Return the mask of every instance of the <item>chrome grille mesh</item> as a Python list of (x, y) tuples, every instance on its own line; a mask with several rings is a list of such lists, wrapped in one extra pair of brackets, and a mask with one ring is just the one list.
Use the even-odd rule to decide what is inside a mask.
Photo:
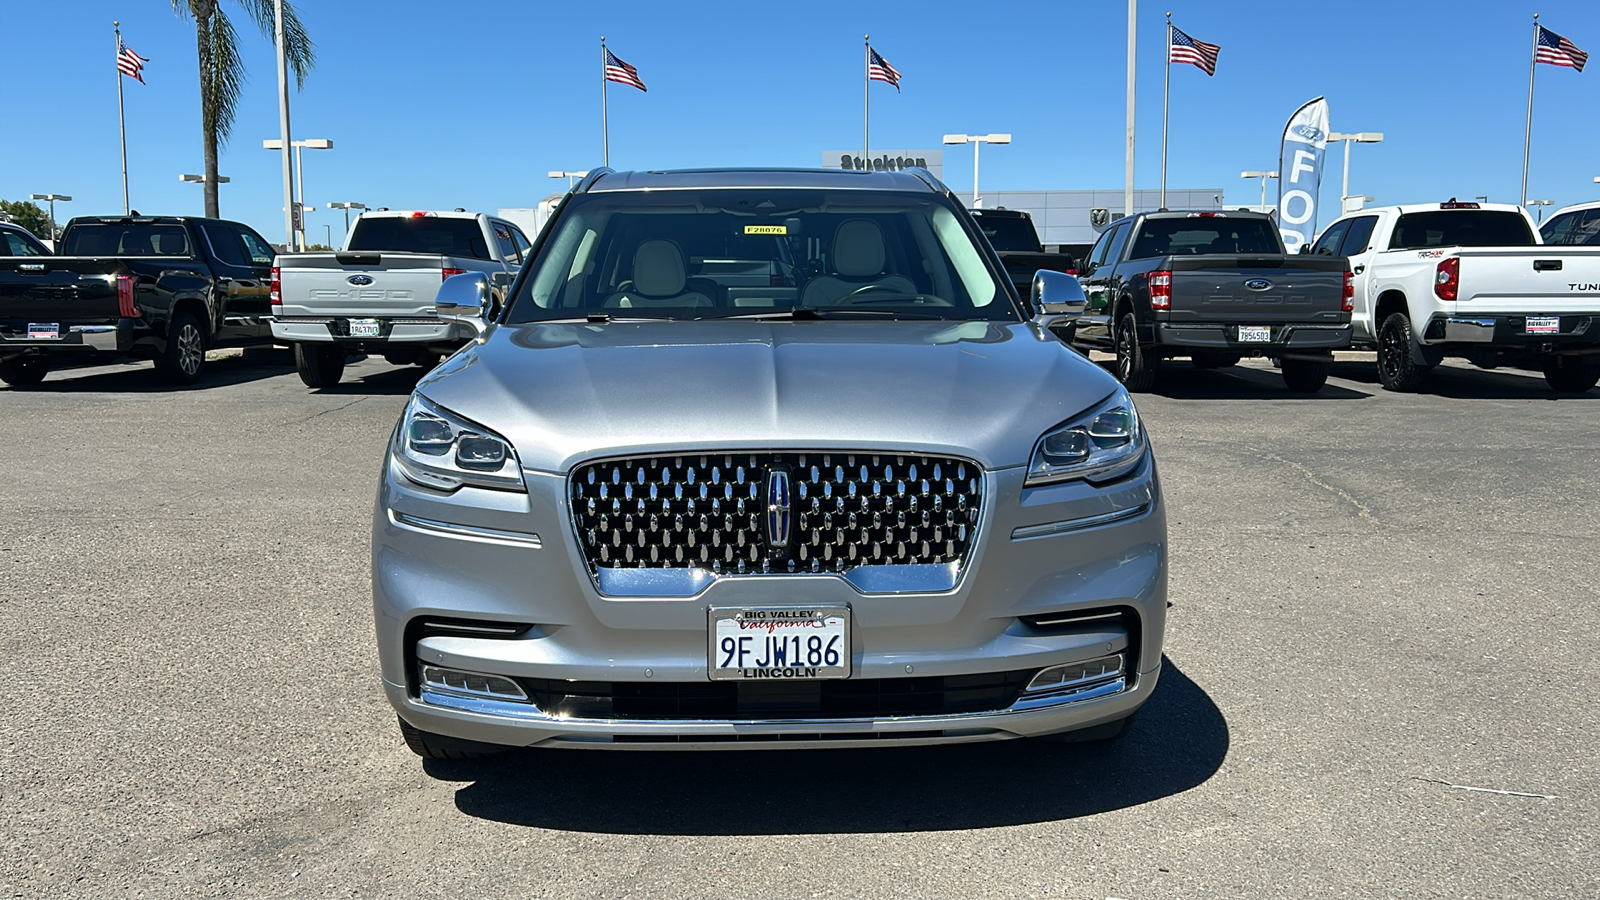
[(742, 452), (640, 457), (598, 461), (576, 467), (570, 480), (570, 501), (579, 543), (591, 571), (609, 568), (700, 568), (720, 575), (765, 572), (845, 572), (858, 566), (964, 563), (981, 516), (982, 479), (980, 467), (968, 460), (934, 455), (833, 452), (757, 453)]

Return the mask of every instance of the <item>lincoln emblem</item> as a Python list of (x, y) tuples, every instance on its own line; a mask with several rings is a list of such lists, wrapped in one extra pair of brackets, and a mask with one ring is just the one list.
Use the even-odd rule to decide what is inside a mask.
[(790, 537), (791, 517), (790, 482), (789, 473), (782, 469), (774, 469), (769, 473), (766, 486), (767, 511), (766, 516), (767, 539), (770, 553), (775, 556), (782, 555), (787, 549)]

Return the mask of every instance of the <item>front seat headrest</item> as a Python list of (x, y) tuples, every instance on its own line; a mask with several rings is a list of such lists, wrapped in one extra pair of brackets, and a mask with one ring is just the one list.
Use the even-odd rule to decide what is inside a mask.
[(636, 251), (633, 269), (634, 290), (647, 296), (661, 297), (678, 295), (684, 291), (686, 275), (683, 257), (676, 244), (668, 240), (657, 239), (642, 242)]
[(885, 252), (883, 237), (879, 226), (872, 221), (859, 219), (845, 222), (837, 229), (833, 246), (834, 266), (839, 275), (847, 277), (864, 277), (878, 275), (883, 271)]

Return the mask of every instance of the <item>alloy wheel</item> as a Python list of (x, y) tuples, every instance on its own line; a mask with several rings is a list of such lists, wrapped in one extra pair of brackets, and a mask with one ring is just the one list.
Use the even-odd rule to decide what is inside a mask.
[(179, 353), (179, 365), (184, 374), (192, 376), (198, 372), (203, 362), (204, 352), (202, 340), (197, 328), (187, 322), (181, 329), (178, 337)]

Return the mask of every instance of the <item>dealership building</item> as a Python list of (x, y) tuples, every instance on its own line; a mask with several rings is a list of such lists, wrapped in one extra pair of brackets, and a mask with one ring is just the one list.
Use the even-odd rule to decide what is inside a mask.
[[(983, 207), (1026, 211), (1030, 214), (1043, 244), (1086, 245), (1095, 242), (1101, 229), (1095, 226), (1095, 210), (1107, 210), (1111, 219), (1121, 216), (1124, 206), (1124, 192), (1121, 188), (1112, 190), (1055, 190), (983, 191)], [(943, 181), (943, 150), (873, 150), (870, 159), (864, 159), (859, 151), (837, 150), (823, 152), (823, 167), (853, 170), (897, 170), (913, 167), (926, 168), (936, 177)], [(1167, 189), (1166, 205), (1170, 209), (1220, 209), (1223, 203), (1223, 189), (1219, 188)], [(1143, 188), (1134, 192), (1134, 211), (1151, 211), (1160, 207), (1160, 192)], [(971, 206), (973, 193), (949, 185), (964, 204)]]

